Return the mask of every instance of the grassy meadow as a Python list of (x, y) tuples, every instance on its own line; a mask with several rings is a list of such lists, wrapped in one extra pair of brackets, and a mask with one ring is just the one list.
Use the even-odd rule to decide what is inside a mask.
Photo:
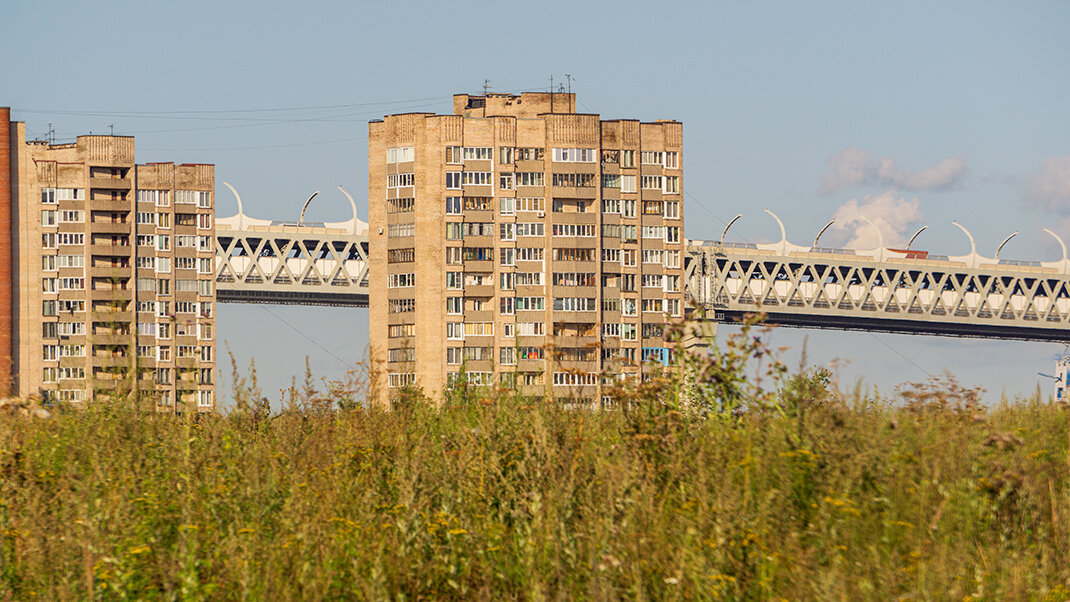
[(686, 365), (673, 376), (617, 391), (614, 410), (592, 411), (499, 391), (455, 389), (442, 400), (427, 400), (411, 390), (390, 410), (360, 403), (368, 393), (348, 382), (297, 386), (281, 414), (260, 405), (254, 375), (234, 377), (234, 408), (221, 416), (175, 416), (141, 412), (123, 398), (43, 418), (0, 415), (0, 599), (441, 599), (955, 599), (1070, 599), (1070, 409), (1037, 398), (987, 408), (977, 404), (978, 393), (947, 378), (907, 387), (888, 399), (840, 389), (827, 371), (811, 368), (789, 370), (772, 360), (754, 331), (745, 331), (709, 355), (680, 353)]

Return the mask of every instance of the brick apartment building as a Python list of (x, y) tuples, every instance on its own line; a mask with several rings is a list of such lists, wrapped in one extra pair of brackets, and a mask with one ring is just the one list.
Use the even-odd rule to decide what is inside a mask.
[(409, 384), (436, 396), (463, 370), (469, 382), (478, 384), (515, 383), (524, 394), (591, 400), (600, 399), (603, 374), (637, 377), (669, 363), (671, 352), (665, 338), (665, 323), (683, 313), (682, 123), (674, 121), (601, 120), (597, 114), (576, 113), (573, 93), (525, 93), (517, 94), (455, 95), (453, 115), (418, 113), (391, 115), (369, 124), (370, 328), (373, 361), (384, 368), (378, 387), (386, 396)]
[(9, 109), (0, 108), (0, 389), (0, 393), (32, 394), (81, 403), (100, 393), (136, 394), (164, 411), (211, 410), (215, 405), (215, 293), (213, 283), (214, 241), (214, 165), (135, 162), (133, 137), (82, 135), (74, 143), (60, 144), (26, 140), (25, 124), (11, 121)]

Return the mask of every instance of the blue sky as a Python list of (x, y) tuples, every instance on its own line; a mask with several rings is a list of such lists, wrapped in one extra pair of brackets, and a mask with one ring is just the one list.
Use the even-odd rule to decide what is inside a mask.
[[(138, 161), (215, 162), (219, 216), (231, 215), (236, 206), (222, 181), (236, 185), (251, 216), (294, 219), (311, 191), (325, 191), (309, 209), (310, 219), (346, 220), (349, 205), (334, 187), (341, 184), (360, 201), (367, 191), (367, 120), (389, 113), (413, 110), (449, 112), (452, 93), (479, 91), (487, 78), (493, 91), (539, 90), (571, 73), (580, 108), (609, 118), (678, 119), (684, 123), (685, 232), (691, 239), (716, 238), (732, 215), (745, 214), (732, 231), (737, 240), (774, 240), (779, 230), (761, 210), (769, 207), (786, 222), (789, 240), (806, 245), (830, 217), (869, 216), (893, 239), (930, 224), (915, 246), (954, 256), (969, 251), (965, 237), (949, 223), (956, 218), (974, 233), (981, 253), (990, 255), (1007, 233), (1022, 232), (1002, 253), (1008, 258), (1057, 260), (1056, 247), (1039, 229), (1048, 226), (1070, 236), (1070, 73), (1064, 60), (1070, 55), (1070, 4), (1058, 2), (565, 3), (363, 3), (207, 2), (151, 3), (15, 2), (4, 3), (5, 34), (0, 40), (0, 105), (9, 105), (33, 135), (45, 136), (51, 122), (60, 140), (91, 131), (136, 135)], [(810, 361), (851, 360), (842, 377), (886, 389), (948, 368), (966, 384), (1015, 394), (1034, 390), (1038, 371), (1050, 372), (1056, 345), (781, 329), (773, 334), (773, 344), (787, 346), (793, 363), (806, 336)], [(269, 396), (302, 372), (307, 354), (316, 373), (332, 378), (364, 353), (368, 339), (366, 310), (223, 305), (219, 312), (219, 336), (244, 366), (254, 356)], [(828, 243), (865, 244), (867, 234), (853, 226), (828, 232)]]

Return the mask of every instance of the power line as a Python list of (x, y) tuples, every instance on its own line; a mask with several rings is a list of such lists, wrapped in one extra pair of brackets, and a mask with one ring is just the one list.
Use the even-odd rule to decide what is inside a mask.
[(338, 361), (344, 368), (349, 369), (350, 365), (335, 354), (324, 347), (303, 332), (270, 310), (267, 306), (261, 305), (262, 308), (278, 320), (299, 334), (313, 344)]
[(912, 365), (931, 378), (934, 376), (930, 373), (907, 356), (903, 354), (881, 339), (872, 333), (867, 333), (873, 338)]
[(26, 109), (12, 108), (13, 111), (33, 113), (47, 113), (94, 116), (122, 116), (145, 115), (186, 115), (220, 113), (246, 113), (269, 112), (303, 111), (365, 107), (418, 102), (434, 100), (443, 100), (442, 96), (420, 98), (334, 105), (327, 105), (292, 107), (278, 107), (255, 109), (251, 108), (233, 109), (213, 109), (169, 111), (82, 111), (60, 110)]
[(316, 145), (365, 140), (365, 136), (360, 137), (344, 138), (328, 140), (298, 143), (270, 145), (216, 148), (194, 148), (176, 149), (150, 148), (138, 149), (142, 152), (209, 152), (264, 149), (284, 148)]

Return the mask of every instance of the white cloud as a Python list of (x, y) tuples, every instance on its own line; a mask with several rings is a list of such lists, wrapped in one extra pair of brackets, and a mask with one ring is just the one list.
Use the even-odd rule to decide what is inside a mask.
[(1070, 212), (1070, 156), (1064, 157), (1050, 157), (1044, 161), (1039, 171), (1029, 176), (1026, 181), (1026, 194), (1034, 205), (1056, 212), (1065, 214)]
[(880, 231), (885, 246), (902, 248), (914, 228), (924, 219), (918, 198), (908, 200), (890, 191), (877, 195), (866, 195), (861, 200), (851, 199), (839, 207), (834, 215), (835, 223), (829, 230), (830, 237), (836, 246), (852, 249), (867, 250), (878, 247), (880, 243), (877, 233), (863, 218), (868, 218)]
[(826, 171), (821, 180), (820, 190), (821, 194), (831, 194), (842, 190), (866, 185), (885, 186), (908, 191), (932, 191), (947, 190), (959, 186), (966, 172), (966, 161), (961, 157), (948, 157), (937, 164), (919, 171), (914, 171), (898, 167), (896, 161), (889, 157), (877, 157), (868, 151), (860, 148), (850, 147), (839, 152), (828, 159)]

